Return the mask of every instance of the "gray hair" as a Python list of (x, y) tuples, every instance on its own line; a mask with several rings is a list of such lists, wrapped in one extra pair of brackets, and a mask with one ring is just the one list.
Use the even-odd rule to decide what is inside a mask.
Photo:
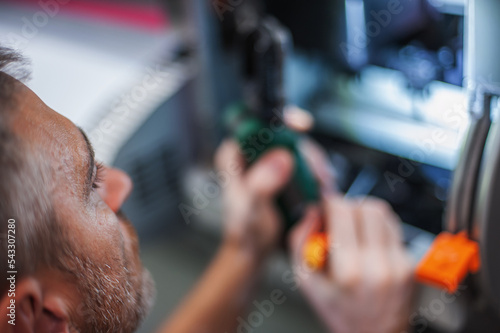
[[(51, 265), (58, 259), (54, 257), (56, 243), (53, 242), (55, 235), (60, 234), (50, 199), (45, 186), (48, 182), (50, 174), (41, 162), (36, 153), (30, 152), (22, 140), (11, 131), (10, 126), (17, 101), (17, 94), (20, 84), (17, 80), (25, 80), (30, 76), (24, 58), (10, 49), (0, 47), (0, 236), (0, 261), (6, 266), (9, 259), (14, 259), (18, 279), (31, 274), (42, 265)], [(15, 257), (8, 257), (9, 224), (15, 225), (15, 234), (10, 233), (10, 238), (15, 240)], [(9, 288), (7, 279), (1, 279), (0, 286), (0, 292), (3, 296)]]

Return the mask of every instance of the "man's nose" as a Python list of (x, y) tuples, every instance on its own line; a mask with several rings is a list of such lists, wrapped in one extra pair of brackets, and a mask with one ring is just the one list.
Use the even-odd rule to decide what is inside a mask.
[(131, 178), (124, 172), (120, 170), (114, 168), (106, 167), (104, 171), (103, 179), (98, 189), (97, 190), (103, 200), (114, 212), (118, 212), (122, 205), (128, 197), (133, 188), (133, 184)]

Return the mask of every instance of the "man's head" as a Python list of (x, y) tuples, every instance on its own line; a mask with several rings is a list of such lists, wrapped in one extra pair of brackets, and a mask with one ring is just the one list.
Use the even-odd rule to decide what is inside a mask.
[[(137, 236), (131, 226), (118, 210), (132, 188), (131, 180), (121, 171), (101, 167), (95, 162), (92, 148), (83, 132), (70, 121), (49, 108), (28, 88), (15, 77), (20, 71), (10, 72), (22, 59), (7, 49), (0, 47), (0, 230), (1, 236), (0, 257), (3, 277), (0, 283), (0, 330), (18, 332), (63, 332), (67, 331), (94, 332), (132, 332), (149, 309), (152, 299), (152, 281), (139, 261)], [(11, 311), (6, 308), (15, 300), (15, 326), (5, 323)], [(12, 263), (16, 274), (8, 274), (7, 263)], [(15, 292), (7, 277), (15, 275)]]

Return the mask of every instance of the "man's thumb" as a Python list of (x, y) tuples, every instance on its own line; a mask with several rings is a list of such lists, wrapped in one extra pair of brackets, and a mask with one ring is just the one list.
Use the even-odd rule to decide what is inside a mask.
[(294, 163), (293, 158), (290, 152), (281, 148), (279, 149), (274, 149), (266, 153), (251, 166), (246, 176), (246, 183), (250, 191), (260, 196), (272, 196), (276, 194), (287, 184), (291, 177), (294, 170)]

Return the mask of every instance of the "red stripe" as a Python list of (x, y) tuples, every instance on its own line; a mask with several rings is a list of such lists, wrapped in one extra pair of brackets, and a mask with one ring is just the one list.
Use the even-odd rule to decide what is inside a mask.
[(160, 6), (149, 4), (121, 3), (101, 1), (77, 0), (19, 0), (10, 2), (17, 4), (28, 4), (32, 7), (37, 6), (42, 12), (44, 8), (43, 4), (47, 4), (47, 8), (53, 8), (48, 4), (56, 4), (59, 8), (59, 12), (64, 13), (81, 15), (88, 18), (98, 19), (102, 21), (126, 24), (135, 26), (154, 31), (163, 30), (169, 26), (169, 21), (166, 13)]

